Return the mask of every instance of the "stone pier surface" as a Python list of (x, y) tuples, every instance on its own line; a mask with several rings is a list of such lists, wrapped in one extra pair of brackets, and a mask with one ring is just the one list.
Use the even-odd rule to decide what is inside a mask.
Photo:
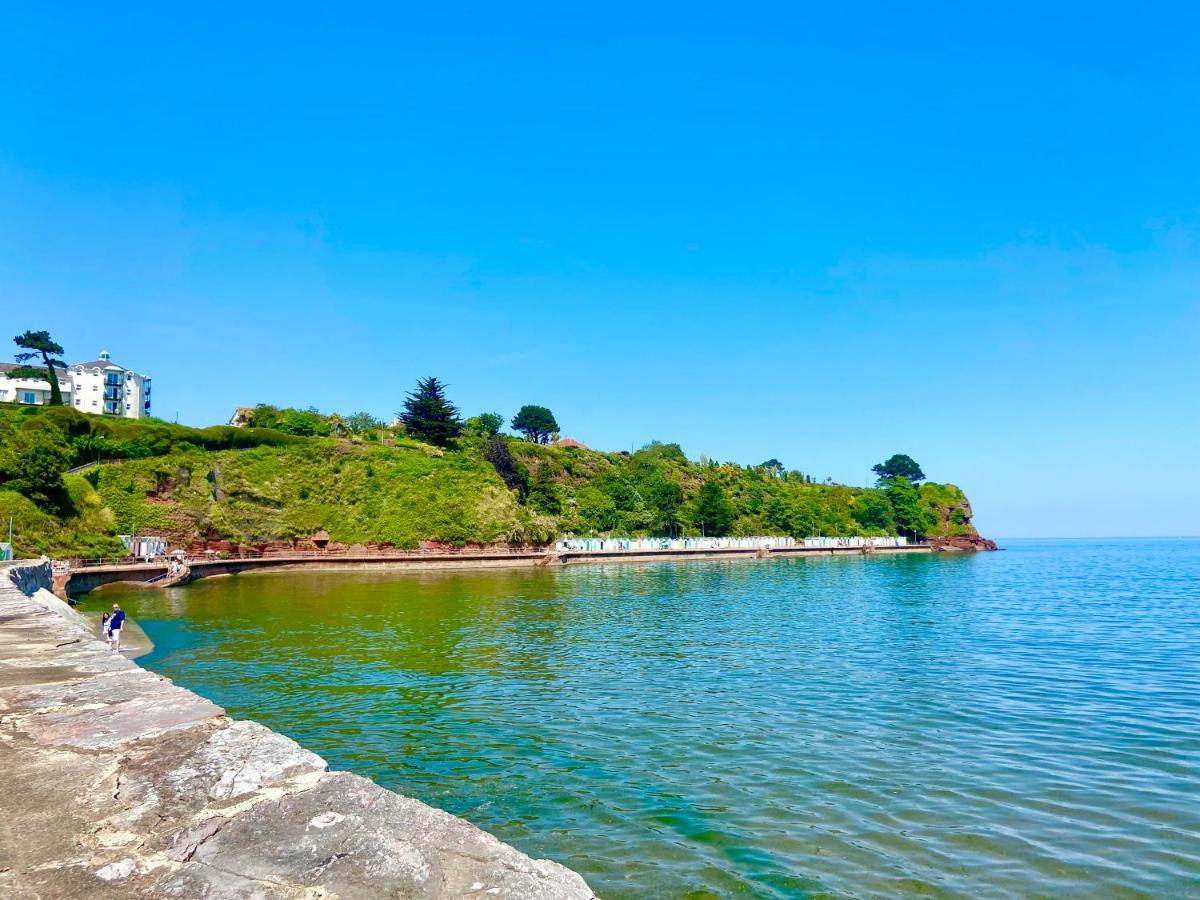
[(463, 820), (348, 773), (331, 771), (321, 758), (255, 722), (228, 718), (221, 708), (109, 651), (80, 616), (47, 590), (51, 577), (47, 563), (0, 568), (0, 895), (6, 898), (109, 897), (248, 898), (592, 898), (582, 877), (554, 862), (531, 859)]

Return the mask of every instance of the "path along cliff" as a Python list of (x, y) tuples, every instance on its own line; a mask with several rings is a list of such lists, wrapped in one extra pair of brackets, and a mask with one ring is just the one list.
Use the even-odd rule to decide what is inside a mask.
[(323, 759), (253, 721), (230, 719), (221, 708), (112, 652), (96, 637), (88, 622), (49, 592), (49, 564), (0, 566), (0, 767), (7, 785), (0, 792), (0, 895), (9, 898), (85, 897), (424, 898), (590, 898), (594, 895), (579, 875), (551, 861), (533, 860), (463, 820), (348, 773), (330, 771)]

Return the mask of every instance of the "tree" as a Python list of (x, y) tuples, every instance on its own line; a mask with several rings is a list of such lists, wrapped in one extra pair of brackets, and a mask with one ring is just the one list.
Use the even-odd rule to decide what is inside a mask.
[(529, 499), (533, 506), (542, 512), (553, 515), (561, 514), (562, 508), (561, 499), (549, 464), (544, 463), (539, 466), (532, 483), (529, 494)]
[(506, 486), (517, 493), (519, 499), (523, 502), (528, 494), (529, 488), (528, 473), (513, 457), (505, 439), (498, 435), (493, 435), (484, 448), (483, 456), (493, 467)]
[(638, 455), (657, 460), (687, 463), (687, 458), (679, 443), (666, 443), (656, 440), (652, 440), (637, 451)]
[(323, 416), (314, 406), (307, 409), (281, 408), (268, 404), (258, 404), (251, 412), (247, 421), (249, 427), (274, 429), (288, 434), (307, 437), (316, 436), (328, 436), (341, 422), (340, 416)]
[(672, 536), (676, 534), (679, 518), (679, 511), (684, 499), (683, 492), (680, 486), (659, 473), (655, 473), (646, 486), (647, 499), (657, 514), (657, 526)]
[(544, 406), (532, 405), (523, 405), (511, 422), (512, 428), (524, 434), (528, 440), (537, 443), (548, 443), (551, 435), (559, 430), (559, 426), (550, 410)]
[(886, 534), (895, 534), (896, 526), (892, 506), (886, 494), (876, 490), (868, 490), (855, 497), (852, 513), (855, 520), (862, 528), (880, 531)]
[(0, 482), (5, 488), (17, 491), (39, 505), (61, 512), (67, 511), (71, 504), (62, 478), (71, 463), (72, 454), (58, 434), (51, 433), (50, 429), (22, 430), (8, 442), (0, 459)]
[(330, 422), (315, 409), (304, 410), (296, 409), (287, 409), (281, 410), (278, 423), (275, 428), (285, 433), (300, 436), (328, 436), (332, 429)]
[(905, 478), (913, 485), (926, 478), (920, 467), (910, 456), (903, 454), (894, 454), (888, 460), (872, 467), (872, 471), (876, 474), (881, 485), (895, 478)]
[[(28, 331), (13, 338), (16, 344), (27, 351), (16, 354), (15, 359), (22, 365), (8, 372), (8, 378), (45, 379), (50, 383), (50, 396), (48, 406), (62, 406), (62, 397), (56, 368), (66, 370), (67, 364), (57, 357), (64, 353), (62, 346), (52, 340), (48, 332), (44, 331)], [(44, 370), (26, 364), (40, 357)]]
[(702, 485), (693, 502), (693, 520), (706, 536), (723, 536), (729, 534), (735, 515), (735, 510), (721, 486), (715, 481), (707, 481)]
[(353, 433), (360, 434), (373, 431), (383, 426), (383, 422), (376, 418), (371, 414), (365, 411), (355, 413), (351, 415), (345, 420), (347, 428)]
[(404, 411), (398, 415), (410, 434), (438, 446), (447, 447), (462, 433), (463, 424), (456, 407), (446, 398), (445, 391), (446, 386), (435, 377), (418, 380), (416, 390), (408, 394), (404, 402)]
[(934, 528), (935, 522), (933, 515), (923, 502), (916, 487), (905, 476), (896, 476), (888, 481), (885, 492), (892, 507), (897, 528), (901, 533), (919, 540)]
[(498, 435), (503, 425), (504, 420), (501, 414), (493, 412), (485, 412), (465, 420), (464, 427), (467, 434), (485, 437), (492, 437)]
[(758, 468), (765, 470), (769, 474), (773, 477), (778, 477), (784, 472), (784, 466), (778, 459), (772, 458), (760, 464)]

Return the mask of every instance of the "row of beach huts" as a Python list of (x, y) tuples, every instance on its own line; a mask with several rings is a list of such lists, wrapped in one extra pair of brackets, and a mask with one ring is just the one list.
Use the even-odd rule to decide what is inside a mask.
[(811, 548), (816, 549), (904, 547), (908, 545), (907, 538), (900, 536), (870, 537), (857, 536), (845, 537), (809, 537), (799, 541), (789, 536), (750, 536), (744, 537), (626, 538), (619, 537), (562, 539), (554, 546), (557, 552), (606, 552), (706, 550)]

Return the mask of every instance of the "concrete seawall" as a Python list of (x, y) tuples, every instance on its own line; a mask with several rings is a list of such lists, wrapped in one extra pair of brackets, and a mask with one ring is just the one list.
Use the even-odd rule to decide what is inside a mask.
[[(424, 571), (444, 569), (531, 567), (540, 565), (633, 564), (661, 561), (770, 558), (910, 554), (927, 554), (934, 551), (927, 545), (863, 549), (859, 547), (782, 547), (766, 550), (750, 548), (689, 549), (615, 551), (603, 550), (552, 552), (545, 548), (492, 555), (486, 551), (400, 555), (313, 554), (301, 557), (284, 555), (188, 561), (193, 579), (247, 572), (313, 570), (319, 571), (388, 570)], [(117, 564), (79, 567), (72, 570), (56, 587), (61, 595), (79, 596), (105, 584), (120, 582), (146, 582), (167, 572), (166, 563), (156, 564)]]
[(49, 592), (50, 572), (46, 563), (0, 567), (0, 769), (6, 776), (0, 795), (0, 896), (16, 898), (81, 897), (444, 898), (592, 898), (581, 876), (553, 862), (533, 860), (462, 820), (349, 773), (331, 772), (321, 758), (253, 721), (229, 719), (221, 708), (109, 651), (81, 617)]

